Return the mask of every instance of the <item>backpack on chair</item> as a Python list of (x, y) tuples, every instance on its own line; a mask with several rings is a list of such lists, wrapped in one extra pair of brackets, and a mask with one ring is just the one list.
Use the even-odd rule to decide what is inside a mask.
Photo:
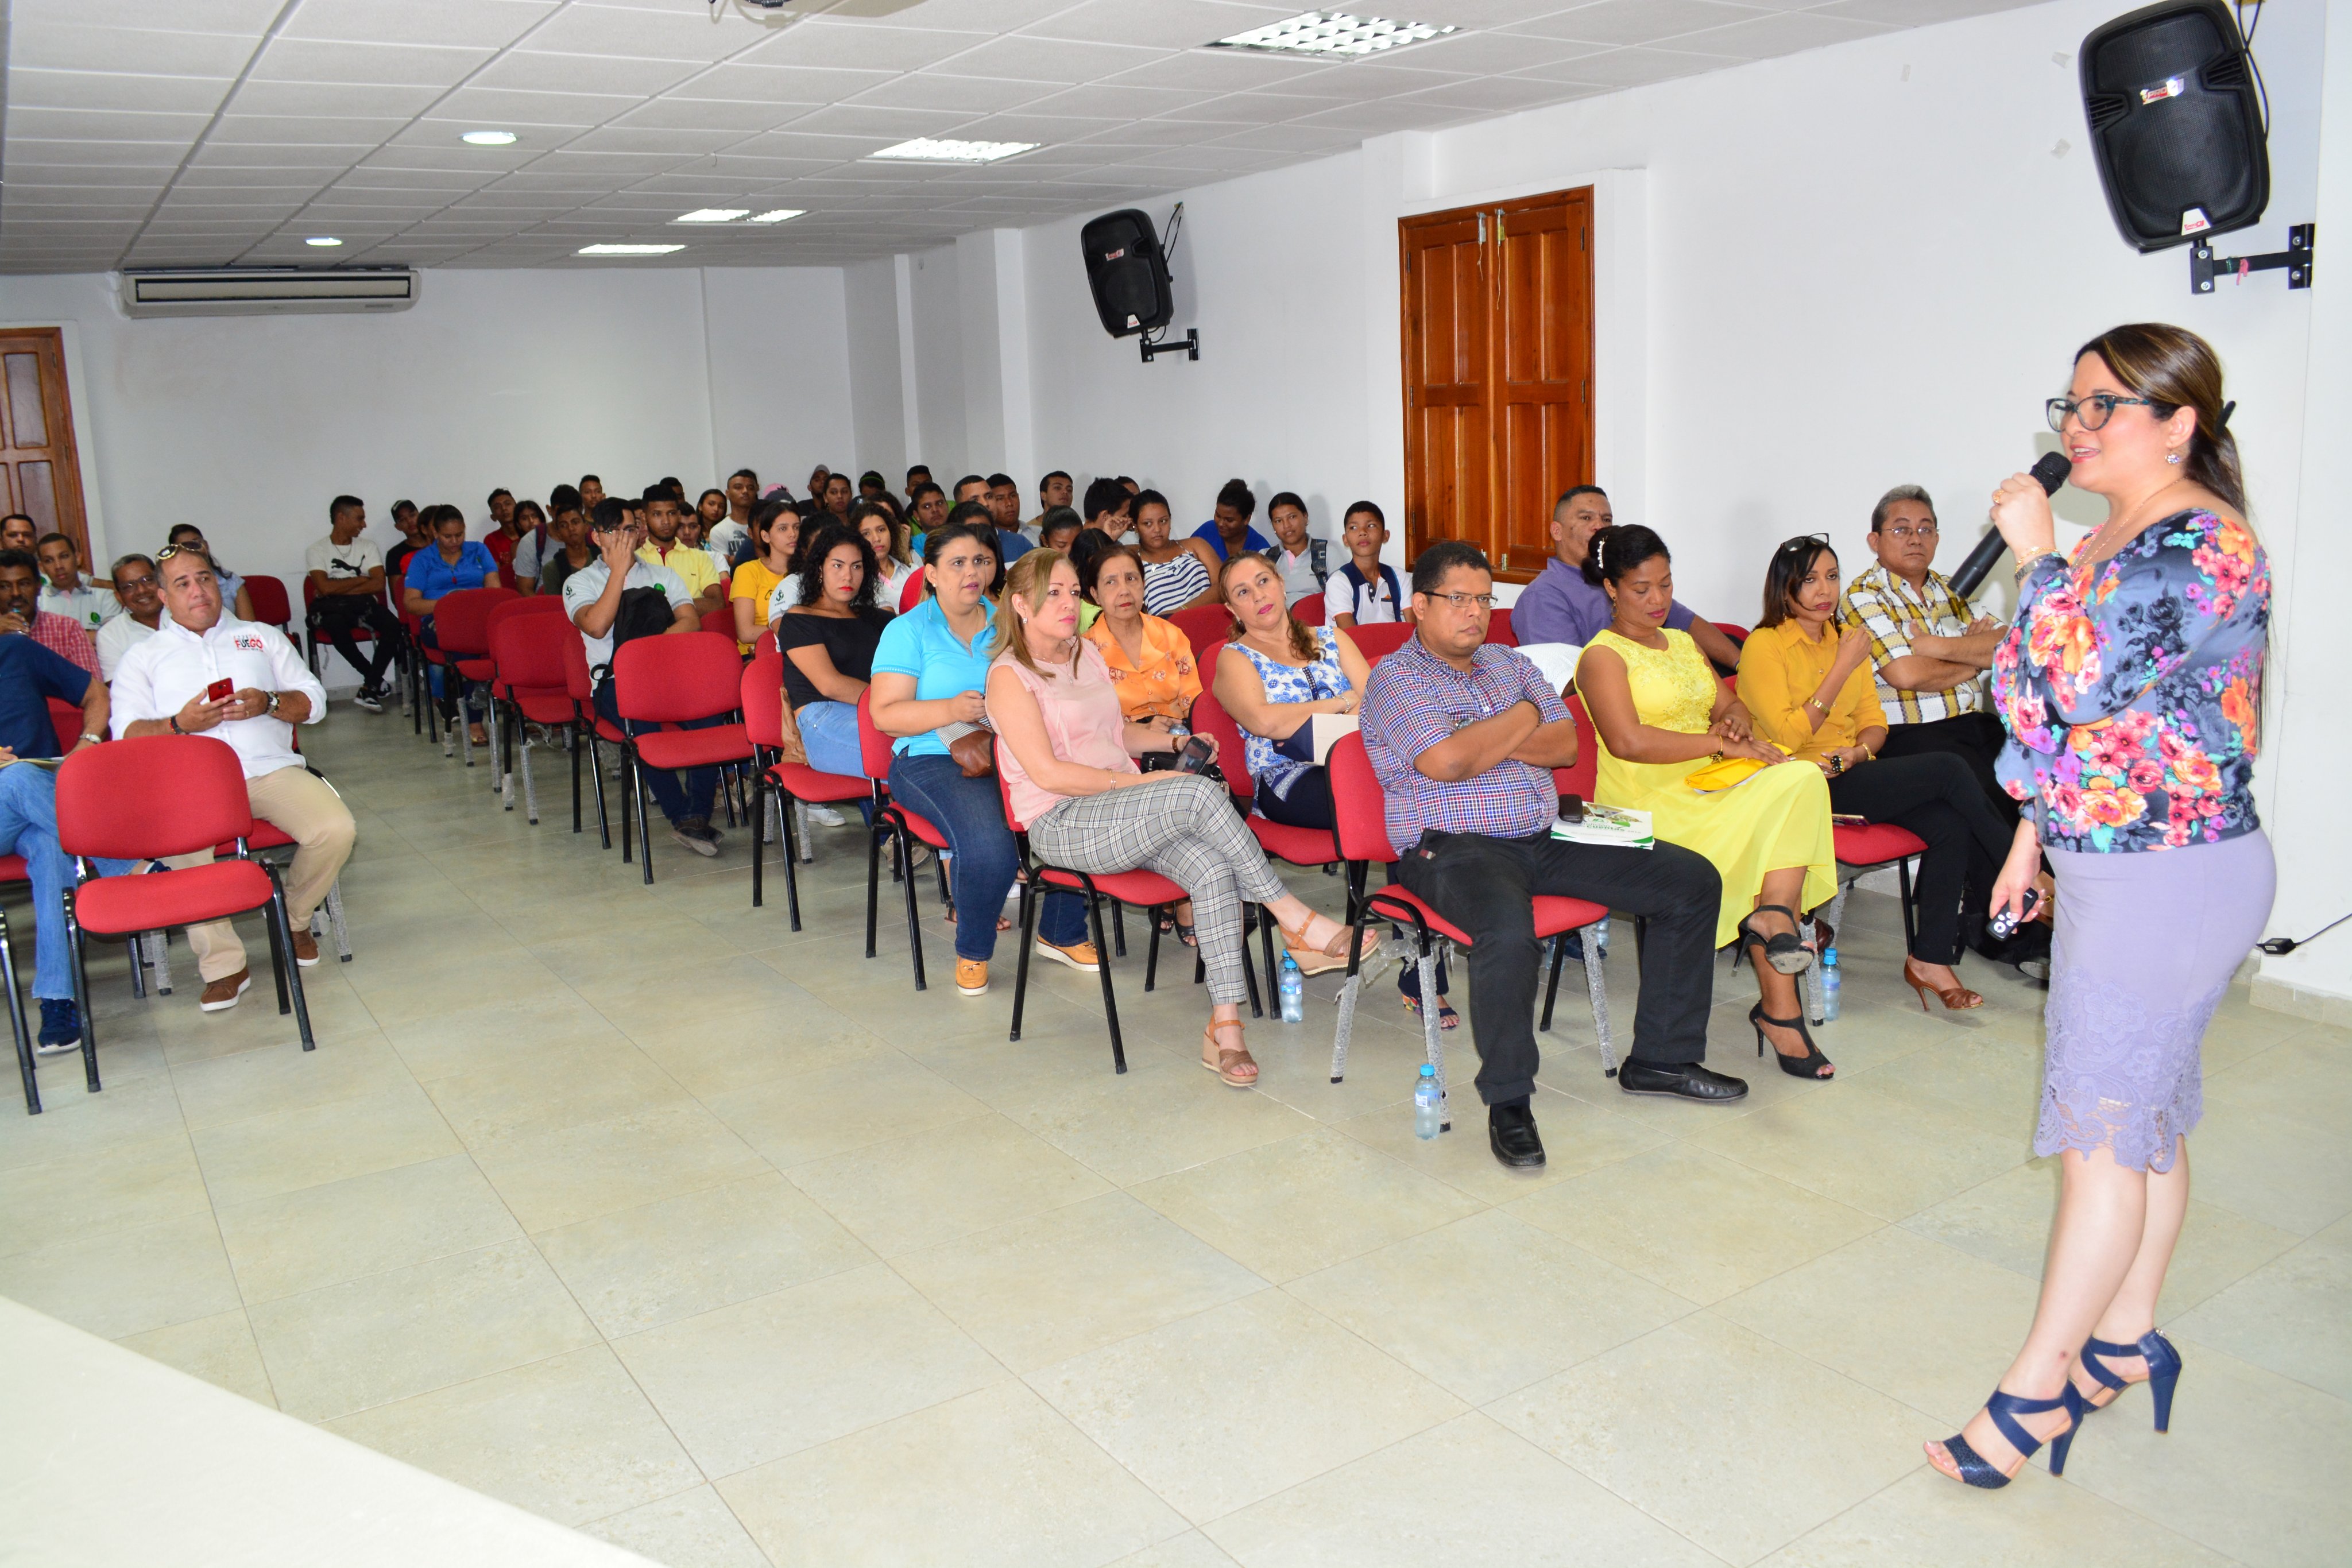
[[(659, 587), (625, 588), (621, 597), (609, 632), (615, 655), (621, 646), (638, 638), (667, 633), (676, 620), (667, 592)], [(610, 676), (611, 663), (598, 665), (593, 673), (599, 683)]]

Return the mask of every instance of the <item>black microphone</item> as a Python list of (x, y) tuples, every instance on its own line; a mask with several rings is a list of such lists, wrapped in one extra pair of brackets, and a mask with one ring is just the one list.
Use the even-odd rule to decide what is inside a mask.
[[(2009, 547), (1997, 528), (1990, 530), (1959, 566), (1950, 580), (1954, 591), (1963, 601), (1972, 597), (1996, 561)], [(2029, 472), (2052, 496), (2065, 481), (2071, 470), (2071, 460), (2062, 453), (2053, 451), (2040, 458)]]

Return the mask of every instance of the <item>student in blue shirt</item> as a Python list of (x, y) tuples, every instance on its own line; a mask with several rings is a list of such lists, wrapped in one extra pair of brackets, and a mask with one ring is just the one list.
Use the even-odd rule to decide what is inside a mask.
[[(951, 846), (950, 884), (956, 914), (957, 987), (967, 998), (985, 995), (1001, 910), (1014, 881), (1019, 858), (993, 769), (992, 733), (985, 727), (985, 691), (994, 634), (995, 598), (1004, 578), (995, 528), (982, 507), (971, 517), (960, 507), (950, 521), (927, 534), (924, 554), (925, 599), (884, 627), (870, 666), (870, 715), (877, 728), (898, 738), (887, 782), (893, 797), (939, 827)], [(1073, 893), (1045, 894), (1035, 951), (1041, 956), (1090, 973), (1099, 968), (1099, 956), (1087, 939), (1084, 902)]]
[[(405, 610), (420, 618), (418, 642), (422, 646), (438, 649), (433, 614), (438, 601), (452, 592), (483, 587), (498, 580), (499, 565), (482, 541), (467, 539), (464, 516), (456, 507), (445, 505), (430, 509), (436, 514), (429, 527), (430, 545), (411, 554), (404, 562), (404, 599)], [(478, 695), (468, 694), (468, 718), (474, 744), (487, 745)], [(442, 670), (437, 664), (431, 671), (435, 698), (444, 699)]]
[(1192, 537), (1205, 541), (1222, 561), (1229, 559), (1234, 550), (1270, 553), (1273, 544), (1249, 526), (1256, 506), (1255, 495), (1242, 479), (1230, 479), (1220, 490), (1212, 520), (1198, 527)]

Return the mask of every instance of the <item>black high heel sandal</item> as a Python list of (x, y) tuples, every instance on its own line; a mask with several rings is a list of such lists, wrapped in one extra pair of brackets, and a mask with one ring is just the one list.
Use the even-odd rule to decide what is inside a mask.
[[(2069, 1381), (2055, 1398), (2032, 1401), (1997, 1389), (1984, 1406), (1998, 1432), (2018, 1455), (2017, 1466), (2020, 1471), (2044, 1442), (2032, 1437), (2015, 1418), (2021, 1416), (2037, 1415), (2063, 1408), (2069, 1416), (2069, 1427), (2047, 1439), (2051, 1448), (2050, 1474), (2062, 1477), (2071, 1445), (2087, 1410), (2078, 1389)], [(1958, 1472), (1958, 1479), (1972, 1487), (1994, 1490), (2005, 1487), (2014, 1478), (1981, 1457), (1958, 1434), (1944, 1440), (1944, 1447)]]
[[(1827, 1076), (1818, 1070), (1826, 1066), (1834, 1074), (1834, 1063), (1818, 1051), (1806, 1028), (1801, 1008), (1798, 1018), (1788, 1019), (1772, 1019), (1764, 1013), (1760, 1000), (1751, 1009), (1748, 1018), (1756, 1031), (1759, 1056), (1770, 1050), (1782, 1071), (1790, 1075), (1817, 1081), (1826, 1081)], [(1806, 1045), (1806, 1056), (1790, 1057), (1773, 1048), (1764, 1031), (1765, 1024), (1795, 1030)]]
[[(1813, 954), (1796, 933), (1803, 928), (1796, 912), (1782, 905), (1759, 905), (1739, 922), (1737, 930), (1745, 948), (1761, 948), (1763, 960), (1785, 977), (1804, 973), (1813, 964)], [(1765, 935), (1751, 925), (1756, 915), (1768, 912), (1780, 913), (1790, 918), (1793, 931)]]

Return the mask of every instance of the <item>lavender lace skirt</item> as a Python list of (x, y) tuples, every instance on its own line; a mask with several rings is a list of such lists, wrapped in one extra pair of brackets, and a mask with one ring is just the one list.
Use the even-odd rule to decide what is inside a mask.
[(2045, 1073), (2035, 1155), (2107, 1149), (2121, 1167), (2162, 1172), (2171, 1168), (2178, 1141), (2202, 1118), (2200, 1041), (2234, 971), (2259, 940), (2272, 907), (2275, 881), (2272, 847), (2257, 831), (2223, 842), (2151, 852), (2103, 853), (2052, 850), (2047, 856), (2059, 885), (2046, 1028)]

